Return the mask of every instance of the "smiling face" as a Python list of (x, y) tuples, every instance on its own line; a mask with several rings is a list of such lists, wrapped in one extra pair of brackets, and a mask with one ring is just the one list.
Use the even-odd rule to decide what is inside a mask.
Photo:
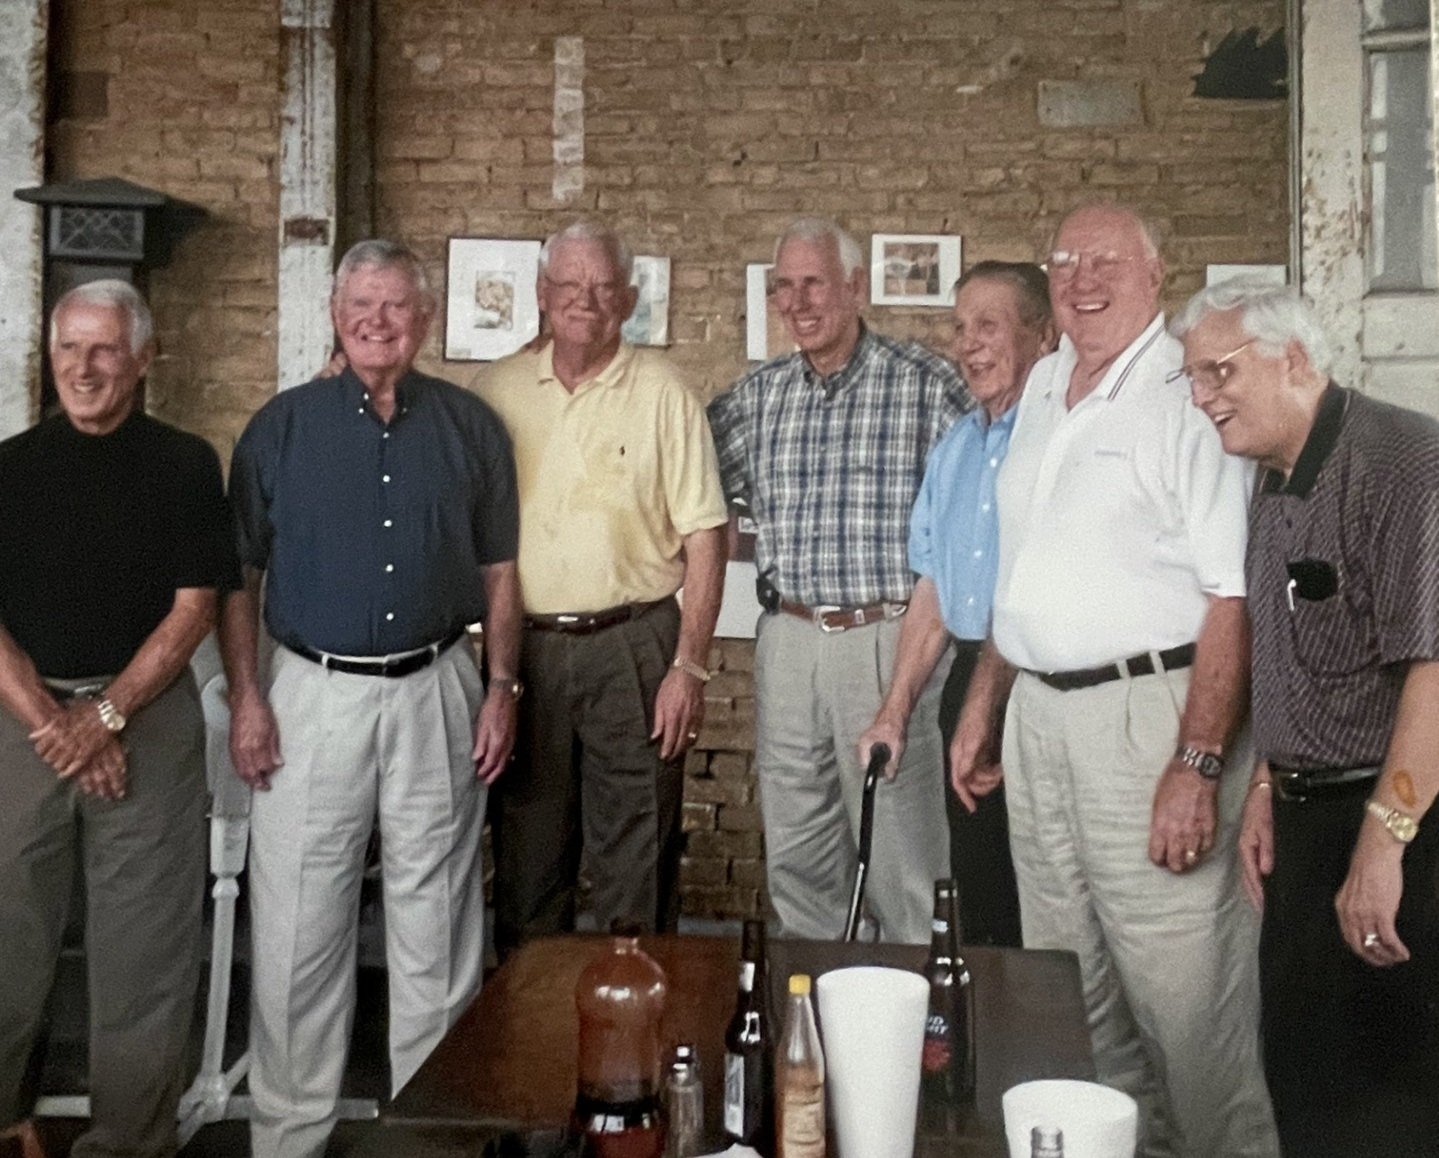
[(1122, 208), (1103, 206), (1080, 209), (1064, 220), (1053, 246), (1054, 254), (1073, 254), (1078, 264), (1070, 268), (1060, 267), (1051, 259), (1050, 294), (1056, 324), (1074, 343), (1084, 360), (1105, 361), (1117, 356), (1142, 333), (1158, 312), (1159, 291), (1163, 278), (1163, 262), (1151, 252), (1138, 218)]
[(568, 238), (556, 243), (538, 283), (539, 307), (549, 321), (558, 355), (592, 361), (618, 347), (621, 328), (636, 304), (638, 289), (627, 284), (609, 248), (600, 239)]
[(76, 301), (58, 308), (53, 318), (54, 332), (50, 348), (52, 369), (61, 406), (74, 427), (83, 433), (102, 436), (118, 428), (133, 409), (139, 382), (149, 368), (153, 352), (148, 346), (137, 353), (130, 351), (131, 326), (128, 312), (122, 307)]
[(998, 278), (976, 277), (960, 288), (955, 301), (953, 357), (960, 367), (970, 394), (994, 419), (1002, 415), (1018, 400), (1032, 365), (1052, 347), (1052, 328), (1047, 324), (1037, 327), (1022, 320), (1019, 292), (1014, 286)]
[(409, 370), (429, 329), (433, 312), (426, 298), (403, 267), (361, 265), (354, 269), (337, 288), (331, 304), (332, 319), (350, 366), (368, 386), (392, 385)]
[(865, 274), (861, 267), (845, 277), (836, 241), (828, 236), (814, 239), (796, 238), (785, 242), (778, 253), (772, 276), (774, 302), (789, 335), (818, 373), (829, 374), (845, 366), (858, 341), (860, 330), (860, 308), (865, 296)]

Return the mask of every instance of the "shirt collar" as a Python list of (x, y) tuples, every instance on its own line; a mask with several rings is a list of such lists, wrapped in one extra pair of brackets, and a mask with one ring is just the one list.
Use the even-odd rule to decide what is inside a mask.
[[(1160, 311), (1137, 337), (1112, 361), (1100, 381), (1081, 403), (1091, 398), (1101, 398), (1111, 401), (1115, 399), (1132, 376), (1139, 363), (1164, 333), (1164, 315)], [(1051, 395), (1057, 391), (1063, 396), (1067, 393), (1071, 374), (1077, 362), (1077, 352), (1071, 338), (1062, 334), (1059, 347), (1060, 371), (1051, 382), (1046, 394)]]
[(1018, 399), (997, 418), (991, 420), (987, 411), (982, 404), (976, 403), (970, 411), (965, 415), (966, 419), (975, 425), (977, 429), (985, 433), (1005, 430), (1013, 427), (1019, 410)]
[[(395, 394), (396, 407), (392, 422), (396, 421), (418, 402), (423, 393), (423, 378), (412, 368), (397, 382)], [(339, 381), (347, 402), (359, 406), (368, 406), (369, 389), (351, 367), (347, 366), (341, 373)]]
[(806, 382), (823, 388), (828, 398), (832, 398), (859, 378), (873, 353), (877, 342), (861, 318), (859, 325), (859, 336), (854, 349), (845, 365), (828, 375), (819, 374), (800, 350), (795, 354)]
[[(635, 351), (631, 344), (622, 340), (610, 361), (594, 376), (579, 383), (574, 390), (566, 392), (576, 395), (609, 386), (619, 381), (633, 359)], [(554, 371), (554, 341), (545, 343), (538, 356), (538, 380), (542, 383), (551, 383), (561, 389), (565, 389)]]
[(1321, 398), (1313, 424), (1287, 481), (1279, 470), (1266, 470), (1261, 486), (1263, 493), (1282, 493), (1306, 499), (1317, 481), (1319, 473), (1337, 443), (1343, 425), (1349, 394), (1331, 380)]

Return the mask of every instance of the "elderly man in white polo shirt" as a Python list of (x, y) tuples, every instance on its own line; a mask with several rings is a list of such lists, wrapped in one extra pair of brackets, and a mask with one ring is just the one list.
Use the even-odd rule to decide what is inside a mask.
[(1049, 263), (1051, 302), (1063, 337), (1059, 350), (1037, 364), (1027, 384), (999, 485), (1000, 555), (992, 637), (973, 682), (951, 752), (954, 783), (961, 796), (980, 796), (999, 781), (994, 749), (1007, 688), (1002, 755), (1025, 946), (1078, 952), (1099, 1078), (1141, 1100), (1143, 1154), (1226, 1157), (1276, 1154), (1277, 1142), (1257, 1052), (1257, 922), (1242, 899), (1234, 848), (1248, 769), (1224, 775), (1226, 761), (1241, 764), (1238, 737), (1245, 715), (1248, 642), (1243, 583), (1248, 470), (1224, 450), (1175, 377), (1183, 351), (1165, 332), (1157, 301), (1164, 270), (1151, 233), (1134, 213), (1114, 205), (1074, 211), (1061, 225)]

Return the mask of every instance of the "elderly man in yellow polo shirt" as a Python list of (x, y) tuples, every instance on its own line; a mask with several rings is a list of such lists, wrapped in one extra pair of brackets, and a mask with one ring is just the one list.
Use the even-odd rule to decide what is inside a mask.
[(592, 886), (591, 905), (601, 929), (620, 919), (654, 931), (672, 930), (677, 915), (683, 758), (702, 725), (707, 656), (722, 592), (727, 514), (704, 408), (663, 353), (622, 343), (620, 327), (635, 305), (630, 253), (612, 229), (582, 219), (551, 237), (541, 251), (538, 294), (553, 340), (481, 370), (472, 387), (499, 413), (513, 440), (522, 512), (518, 567), (525, 618), (520, 664), (524, 686), (514, 767), (499, 780), (491, 811), (495, 861), (496, 948), (503, 957), (529, 937), (573, 929), (581, 851)]

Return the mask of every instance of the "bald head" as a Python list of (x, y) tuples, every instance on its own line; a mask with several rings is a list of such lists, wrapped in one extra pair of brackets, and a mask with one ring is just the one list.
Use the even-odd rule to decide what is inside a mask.
[(1117, 356), (1141, 334), (1157, 314), (1164, 271), (1153, 231), (1133, 209), (1119, 205), (1091, 205), (1076, 210), (1066, 217), (1057, 231), (1049, 262), (1050, 294), (1056, 324), (1076, 345), (1082, 363), (1098, 365)]

